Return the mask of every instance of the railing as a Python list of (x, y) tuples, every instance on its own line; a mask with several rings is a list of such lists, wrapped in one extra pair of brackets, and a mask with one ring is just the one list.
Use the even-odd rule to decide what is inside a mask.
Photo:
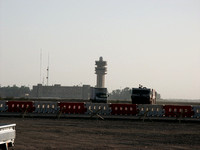
[(16, 135), (16, 129), (15, 131), (16, 124), (0, 124), (0, 147), (3, 149), (8, 149), (8, 147), (10, 147), (14, 146), (14, 142)]

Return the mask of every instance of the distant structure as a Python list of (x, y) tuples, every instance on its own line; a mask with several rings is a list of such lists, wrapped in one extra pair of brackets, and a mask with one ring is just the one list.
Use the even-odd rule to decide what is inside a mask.
[(103, 61), (103, 57), (101, 57), (100, 56), (99, 61), (95, 61), (96, 63), (97, 68), (96, 66), (95, 69), (96, 72), (94, 73), (97, 74), (97, 80), (96, 87), (99, 88), (105, 88), (105, 76), (107, 69), (106, 65), (107, 67), (107, 62), (105, 61)]
[(61, 86), (60, 84), (56, 84), (52, 86), (44, 86), (41, 84), (37, 84), (39, 85), (33, 86), (33, 88), (30, 97), (35, 98), (44, 98), (48, 99), (49, 98), (67, 99), (79, 99), (88, 100), (90, 97), (90, 85), (76, 86)]
[[(35, 98), (42, 98), (46, 99), (50, 98), (57, 99), (55, 98), (62, 99), (81, 99), (86, 100), (90, 99), (90, 93), (91, 87), (90, 85), (76, 86), (62, 86), (59, 84), (51, 85), (53, 86), (48, 85), (49, 75), (49, 61), (48, 59), (47, 74), (47, 78), (46, 76), (47, 82), (48, 83), (44, 86), (41, 84), (40, 84), (33, 86), (33, 88), (31, 92), (30, 97)], [(95, 69), (95, 74), (97, 74), (97, 80), (96, 87), (99, 88), (105, 88), (105, 76), (107, 69), (107, 62), (105, 61), (103, 61), (103, 57), (100, 57), (98, 61), (95, 61), (96, 66)]]

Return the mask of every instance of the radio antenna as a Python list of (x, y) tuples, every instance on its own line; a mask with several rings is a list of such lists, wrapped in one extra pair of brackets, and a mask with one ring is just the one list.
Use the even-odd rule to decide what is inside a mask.
[(46, 76), (47, 82), (47, 87), (49, 83), (49, 53), (48, 55), (48, 60), (47, 73), (47, 78)]
[(41, 82), (41, 76), (42, 72), (41, 74), (42, 70), (42, 48), (40, 51), (40, 84)]

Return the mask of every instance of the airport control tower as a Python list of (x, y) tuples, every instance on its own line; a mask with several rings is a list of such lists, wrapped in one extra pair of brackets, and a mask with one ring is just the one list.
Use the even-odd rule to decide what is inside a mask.
[(95, 72), (96, 70), (95, 74), (97, 74), (97, 82), (96, 87), (99, 88), (105, 88), (105, 76), (107, 69), (106, 65), (107, 67), (107, 62), (105, 61), (103, 61), (103, 57), (101, 57), (100, 56), (99, 61), (95, 61), (97, 67), (95, 67)]

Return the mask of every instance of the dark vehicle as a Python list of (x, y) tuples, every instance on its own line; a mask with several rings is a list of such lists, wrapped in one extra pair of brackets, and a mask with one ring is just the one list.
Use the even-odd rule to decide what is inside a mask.
[(132, 98), (132, 104), (156, 104), (156, 91), (154, 89), (150, 89), (145, 87), (140, 87), (138, 88), (133, 88), (132, 91), (131, 100)]
[(107, 103), (107, 99), (108, 95), (107, 92), (107, 88), (93, 88), (92, 86), (91, 91), (90, 100), (94, 103)]

